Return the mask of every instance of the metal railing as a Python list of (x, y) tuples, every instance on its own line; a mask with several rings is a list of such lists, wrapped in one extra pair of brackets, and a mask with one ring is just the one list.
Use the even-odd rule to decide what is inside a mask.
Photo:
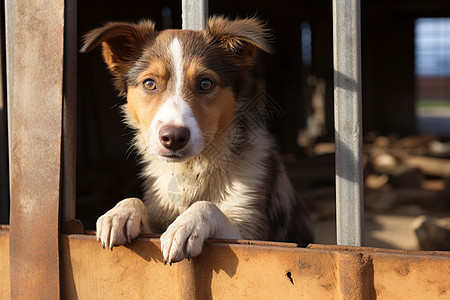
[(208, 0), (182, 0), (182, 29), (199, 30), (204, 30), (205, 28), (208, 15)]
[(361, 83), (360, 0), (333, 0), (333, 49), (334, 71), (334, 93), (336, 168), (336, 211), (337, 245), (359, 246), (363, 245), (363, 174), (362, 141), (362, 108)]

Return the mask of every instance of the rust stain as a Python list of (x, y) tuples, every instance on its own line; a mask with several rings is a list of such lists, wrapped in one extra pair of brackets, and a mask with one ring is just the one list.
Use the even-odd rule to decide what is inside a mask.
[(409, 264), (406, 263), (394, 268), (394, 269), (399, 276), (406, 276), (408, 275), (410, 271), (409, 268)]

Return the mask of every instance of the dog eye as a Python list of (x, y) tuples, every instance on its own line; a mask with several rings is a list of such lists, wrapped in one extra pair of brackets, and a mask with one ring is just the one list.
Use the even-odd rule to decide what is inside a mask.
[(214, 85), (213, 81), (208, 79), (202, 79), (200, 83), (200, 89), (204, 91), (208, 91), (212, 89)]
[(156, 82), (154, 80), (150, 79), (146, 79), (143, 83), (143, 87), (147, 90), (155, 90), (156, 88)]

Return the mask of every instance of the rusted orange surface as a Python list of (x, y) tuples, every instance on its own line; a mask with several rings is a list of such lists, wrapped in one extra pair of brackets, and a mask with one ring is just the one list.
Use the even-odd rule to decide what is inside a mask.
[(5, 230), (1, 230), (1, 225), (0, 228), (0, 272), (1, 276), (0, 283), (0, 300), (6, 299), (11, 299), (10, 290), (10, 267), (9, 256), (10, 258), (9, 251), (9, 232)]
[(59, 252), (58, 245), (61, 174), (62, 101), (63, 97), (64, 19), (64, 0), (49, 1), (37, 0), (16, 2), (14, 33), (14, 83), (11, 127), (10, 196), (11, 201), (10, 222), (10, 253), (9, 257), (10, 267), (11, 295), (12, 299), (59, 299)]
[(450, 295), (450, 254), (445, 252), (413, 252), (357, 247), (345, 247), (317, 245), (304, 249), (281, 243), (259, 243), (253, 245), (216, 242), (208, 244), (199, 258), (170, 266), (164, 265), (159, 250), (159, 240), (154, 238), (140, 239), (129, 246), (114, 248), (114, 251), (103, 250), (93, 236), (79, 235), (70, 235), (62, 237), (62, 284), (62, 293), (69, 299), (74, 297), (87, 298), (97, 295), (107, 298), (113, 298), (118, 295), (131, 299), (153, 298), (160, 299), (231, 299), (277, 299), (294, 297), (305, 299), (448, 299)]
[(103, 249), (93, 236), (77, 235), (63, 236), (61, 243), (62, 254), (61, 259), (61, 299), (149, 299), (150, 295), (156, 299), (172, 299), (173, 295), (177, 295), (178, 285), (178, 276), (176, 267), (171, 268), (163, 264), (158, 242), (151, 240), (139, 240), (130, 247), (118, 247), (111, 251)]
[[(295, 248), (293, 244), (275, 243), (229, 243), (217, 241), (208, 243), (199, 257), (190, 261), (185, 260), (172, 266), (164, 265), (160, 252), (159, 238), (140, 238), (128, 246), (116, 247), (113, 251), (103, 250), (92, 235), (81, 235), (74, 234), (61, 236), (60, 244), (61, 252), (61, 299), (70, 299), (246, 299), (382, 299), (450, 299), (450, 252), (422, 252), (378, 249), (374, 248), (313, 245), (309, 248)], [(8, 275), (9, 235), (6, 230), (0, 233), (0, 272)], [(1, 299), (9, 299), (9, 286), (6, 279), (0, 281)]]

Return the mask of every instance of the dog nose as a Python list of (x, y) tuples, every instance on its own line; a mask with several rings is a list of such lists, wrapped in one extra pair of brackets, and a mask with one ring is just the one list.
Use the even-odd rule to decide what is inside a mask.
[(190, 130), (185, 127), (165, 126), (160, 129), (159, 136), (160, 141), (163, 146), (168, 149), (174, 151), (179, 150), (185, 147), (189, 141), (190, 137)]

